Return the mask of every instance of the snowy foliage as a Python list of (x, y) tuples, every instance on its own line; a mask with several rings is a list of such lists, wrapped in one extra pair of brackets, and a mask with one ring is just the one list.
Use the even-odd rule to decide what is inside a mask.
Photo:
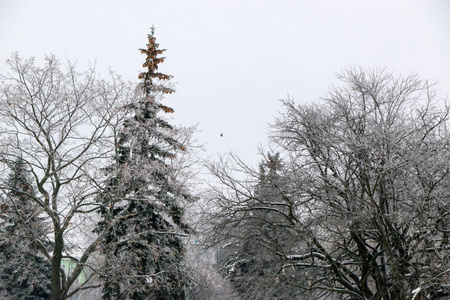
[[(90, 268), (95, 261), (87, 261), (96, 250), (97, 244), (95, 240), (85, 244), (78, 240), (75, 232), (83, 230), (82, 225), (90, 221), (92, 211), (99, 209), (94, 197), (99, 192), (99, 186), (105, 177), (100, 170), (104, 166), (114, 150), (113, 143), (114, 128), (120, 123), (122, 113), (119, 109), (132, 92), (131, 86), (121, 81), (118, 76), (111, 74), (111, 82), (98, 79), (93, 68), (83, 73), (77, 72), (75, 66), (69, 63), (63, 65), (54, 56), (46, 57), (44, 67), (38, 66), (33, 59), (21, 59), (16, 53), (7, 61), (11, 73), (1, 76), (0, 119), (0, 168), (6, 175), (12, 164), (20, 158), (24, 168), (29, 172), (30, 183), (34, 188), (34, 193), (22, 193), (46, 222), (45, 236), (35, 236), (37, 246), (29, 248), (39, 250), (43, 260), (51, 264), (51, 271), (45, 274), (51, 277), (51, 299), (65, 299), (80, 290), (72, 285), (84, 268)], [(66, 274), (61, 268), (61, 261), (65, 257), (79, 264), (71, 274)], [(12, 189), (5, 181), (0, 187), (7, 194)], [(70, 247), (78, 243), (76, 252)]]

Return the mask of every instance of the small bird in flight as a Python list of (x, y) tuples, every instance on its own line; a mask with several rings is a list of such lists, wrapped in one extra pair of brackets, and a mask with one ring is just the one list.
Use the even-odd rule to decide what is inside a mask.
[(222, 134), (221, 132), (220, 137), (223, 137), (223, 133)]

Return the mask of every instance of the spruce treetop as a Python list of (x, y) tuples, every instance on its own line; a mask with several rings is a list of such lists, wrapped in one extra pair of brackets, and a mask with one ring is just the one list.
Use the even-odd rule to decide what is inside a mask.
[[(139, 77), (142, 81), (142, 86), (144, 91), (147, 95), (149, 101), (153, 102), (155, 97), (152, 97), (152, 92), (160, 92), (164, 94), (170, 94), (174, 92), (173, 88), (166, 87), (161, 84), (155, 83), (154, 79), (158, 79), (159, 81), (170, 80), (173, 76), (164, 74), (158, 71), (159, 64), (164, 62), (165, 58), (166, 57), (158, 56), (163, 54), (167, 49), (159, 49), (159, 44), (155, 42), (157, 41), (154, 35), (155, 31), (155, 26), (151, 27), (151, 32), (148, 36), (148, 43), (146, 49), (139, 49), (142, 54), (146, 54), (146, 59), (143, 65), (143, 67), (147, 69), (146, 71), (139, 74)], [(167, 113), (172, 113), (174, 109), (160, 105), (161, 110), (162, 109)]]

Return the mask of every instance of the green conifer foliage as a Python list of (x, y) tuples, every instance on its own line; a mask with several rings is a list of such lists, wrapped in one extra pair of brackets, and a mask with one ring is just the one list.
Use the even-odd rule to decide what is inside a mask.
[(98, 224), (97, 231), (102, 231), (109, 227), (107, 234), (102, 242), (102, 252), (105, 258), (103, 299), (184, 299), (184, 289), (187, 282), (187, 276), (182, 267), (184, 247), (180, 237), (186, 233), (186, 227), (182, 222), (182, 208), (179, 204), (180, 197), (189, 198), (189, 195), (180, 195), (179, 188), (167, 161), (174, 158), (176, 150), (184, 150), (184, 146), (173, 138), (173, 128), (159, 113), (172, 113), (173, 109), (160, 103), (164, 95), (169, 94), (175, 91), (164, 84), (172, 77), (158, 72), (158, 65), (164, 61), (164, 57), (159, 56), (166, 50), (160, 50), (154, 35), (153, 27), (146, 48), (139, 51), (147, 56), (143, 66), (147, 69), (138, 76), (142, 80), (138, 88), (137, 99), (126, 107), (130, 112), (129, 117), (125, 119), (122, 129), (118, 136), (115, 163), (108, 168), (109, 176), (106, 189), (100, 200), (104, 204), (100, 214), (102, 219)]
[(1, 200), (0, 227), (0, 298), (5, 299), (48, 299), (50, 296), (50, 282), (51, 264), (42, 257), (38, 255), (39, 249), (38, 239), (43, 237), (45, 230), (45, 223), (39, 216), (40, 211), (30, 198), (34, 196), (34, 191), (30, 182), (24, 162), (19, 159), (11, 165), (12, 171), (7, 180), (6, 185), (8, 189)]

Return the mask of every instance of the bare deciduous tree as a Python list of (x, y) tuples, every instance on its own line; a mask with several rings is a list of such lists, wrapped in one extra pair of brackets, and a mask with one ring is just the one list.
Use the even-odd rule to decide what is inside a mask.
[[(285, 161), (283, 198), (294, 207), (291, 214), (285, 214), (285, 222), (291, 242), (270, 249), (280, 267), (276, 280), (287, 283), (290, 287), (308, 293), (308, 298), (371, 299), (444, 299), (450, 295), (449, 236), (450, 232), (449, 155), (448, 108), (438, 109), (433, 87), (415, 75), (397, 77), (382, 70), (349, 69), (338, 77), (346, 84), (343, 88), (333, 88), (321, 104), (299, 105), (290, 100), (283, 101), (283, 111), (272, 128), (271, 139), (283, 153)], [(239, 234), (246, 231), (245, 223), (254, 210), (249, 204), (255, 197), (255, 181), (248, 183), (232, 175), (226, 165), (216, 165), (211, 168), (223, 185), (212, 191), (218, 218), (212, 225), (214, 241), (238, 237), (244, 242), (249, 236)], [(241, 164), (240, 171), (256, 178), (254, 171)], [(260, 294), (257, 298), (264, 299), (268, 296)]]
[[(37, 193), (33, 194), (18, 190), (13, 191), (28, 198), (40, 207), (51, 225), (44, 239), (38, 239), (40, 254), (51, 262), (51, 299), (66, 299), (78, 291), (92, 287), (89, 280), (85, 284), (74, 288), (74, 283), (83, 270), (94, 276), (94, 266), (89, 259), (96, 249), (99, 237), (81, 241), (81, 234), (89, 228), (91, 213), (99, 207), (94, 200), (104, 179), (102, 168), (112, 155), (114, 136), (123, 114), (120, 110), (124, 103), (128, 102), (129, 93), (134, 90), (113, 73), (109, 82), (97, 78), (93, 68), (83, 73), (78, 73), (73, 64), (68, 63), (64, 66), (53, 56), (47, 57), (43, 69), (36, 65), (33, 59), (22, 60), (16, 53), (7, 62), (11, 72), (1, 77), (0, 115), (1, 119), (0, 138), (2, 142), (0, 146), (0, 166), (5, 175), (7, 168), (20, 158), (31, 175)], [(70, 273), (66, 273), (62, 267), (61, 261), (65, 258), (74, 261), (78, 266)], [(3, 184), (1, 188), (7, 193), (11, 192), (11, 187)]]

